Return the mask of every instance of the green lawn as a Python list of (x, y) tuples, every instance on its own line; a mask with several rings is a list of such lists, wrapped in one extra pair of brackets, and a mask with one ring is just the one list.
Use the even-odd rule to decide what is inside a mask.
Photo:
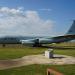
[[(10, 47), (6, 46), (8, 47), (0, 47), (0, 59), (9, 59), (18, 58), (28, 55), (42, 54), (46, 51), (44, 50), (47, 50), (47, 48), (38, 48), (28, 47), (22, 46), (24, 47), (17, 46), (13, 47), (15, 46)], [(57, 54), (61, 54), (68, 55), (75, 56), (75, 50), (73, 49), (66, 49), (68, 50), (64, 49), (65, 50), (59, 49), (54, 49), (54, 53)]]
[(69, 50), (63, 49), (65, 50), (59, 49), (55, 49), (54, 52), (56, 54), (60, 54), (65, 55), (74, 56), (75, 58), (75, 50), (73, 49), (67, 49)]
[(46, 75), (46, 72), (47, 68), (51, 68), (55, 69), (60, 72), (64, 74), (65, 75), (75, 75), (75, 65), (35, 65), (37, 64), (33, 65), (25, 66), (22, 67), (10, 69), (4, 70), (0, 70), (0, 75)]
[(47, 49), (45, 48), (36, 48), (26, 47), (24, 48), (0, 48), (0, 59), (10, 59), (22, 57), (28, 55), (33, 55), (40, 54), (45, 53), (43, 52)]
[[(25, 66), (22, 67), (10, 69), (2, 70), (0, 70), (0, 75), (46, 75), (46, 72), (47, 68), (53, 68), (59, 71), (60, 72), (61, 72), (65, 75), (75, 75), (75, 64), (73, 65), (35, 65), (37, 64), (33, 65)], [(47, 48), (38, 48), (24, 47), (19, 47), (21, 46), (13, 47), (15, 46), (11, 47), (12, 46), (8, 47), (4, 47), (6, 48), (0, 47), (0, 59), (10, 59), (17, 58), (27, 55), (40, 54), (44, 53), (45, 50), (47, 50)], [(62, 54), (66, 55), (75, 56), (75, 50), (73, 49), (74, 50), (70, 49), (66, 49), (68, 50), (64, 49), (65, 50), (60, 49), (54, 49), (54, 53), (57, 54)]]

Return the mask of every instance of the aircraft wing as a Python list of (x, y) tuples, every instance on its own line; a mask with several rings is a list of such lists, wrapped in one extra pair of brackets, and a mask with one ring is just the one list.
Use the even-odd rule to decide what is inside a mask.
[(55, 40), (53, 41), (57, 43), (62, 42), (66, 42), (72, 40), (74, 40), (75, 39), (75, 35), (62, 35), (64, 36), (60, 36), (52, 37), (53, 40)]

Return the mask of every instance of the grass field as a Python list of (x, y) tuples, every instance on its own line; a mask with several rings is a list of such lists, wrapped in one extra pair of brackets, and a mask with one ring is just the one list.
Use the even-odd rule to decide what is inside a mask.
[[(44, 53), (45, 50), (47, 50), (47, 48), (36, 48), (28, 47), (20, 45), (15, 45), (17, 46), (14, 45), (10, 46), (12, 45), (8, 45), (5, 47), (1, 47), (0, 45), (0, 59), (9, 59), (18, 58), (23, 56), (30, 55), (40, 54)], [(75, 56), (75, 50), (73, 49), (74, 50), (70, 49), (66, 50), (58, 49), (54, 49), (54, 53), (57, 54), (61, 54), (68, 55)]]
[[(17, 46), (14, 45), (10, 46), (12, 45), (8, 45), (5, 47), (1, 47), (0, 45), (0, 59), (9, 59), (18, 58), (28, 55), (34, 55), (39, 54), (43, 54), (46, 49), (47, 51), (47, 48), (38, 48), (28, 47), (20, 45), (15, 45)], [(66, 49), (68, 50), (64, 49), (65, 50), (61, 49), (54, 49), (54, 53), (57, 54), (61, 54), (68, 55), (75, 56), (75, 50), (73, 49)]]
[(51, 68), (55, 69), (60, 72), (64, 74), (65, 75), (75, 75), (75, 65), (35, 65), (37, 64), (33, 65), (25, 66), (22, 67), (10, 69), (4, 70), (0, 70), (0, 75), (46, 75), (46, 72), (47, 68)]
[(65, 55), (74, 56), (75, 58), (75, 50), (71, 49), (65, 50), (55, 49), (54, 52), (56, 54), (60, 54)]
[(44, 53), (45, 49), (41, 48), (36, 48), (27, 47), (23, 48), (0, 48), (0, 59), (9, 59), (18, 58), (28, 55), (33, 55), (40, 54)]
[[(33, 65), (25, 66), (22, 67), (10, 69), (4, 70), (0, 70), (0, 75), (46, 75), (46, 72), (47, 68), (54, 68), (60, 72), (61, 72), (65, 75), (75, 75), (75, 64), (73, 65), (35, 65), (37, 64)], [(47, 51), (47, 48), (37, 48), (27, 47), (18, 45), (14, 46), (16, 45), (12, 46), (14, 45), (8, 45), (5, 47), (0, 46), (0, 59), (10, 59), (17, 58), (28, 55), (43, 54), (46, 49)], [(66, 49), (68, 50), (64, 49), (65, 50), (61, 49), (54, 49), (54, 53), (57, 54), (61, 54), (66, 55), (75, 56), (75, 50), (73, 49)], [(60, 44), (59, 46), (64, 46)], [(75, 47), (74, 45), (73, 47)]]
[[(10, 59), (22, 57), (28, 55), (42, 54), (43, 54), (45, 50), (48, 50), (45, 48), (31, 48), (28, 47), (24, 48), (0, 48), (0, 59)], [(75, 56), (75, 50), (69, 49), (70, 50), (66, 50), (54, 49), (54, 53), (57, 54), (61, 54), (68, 55)]]

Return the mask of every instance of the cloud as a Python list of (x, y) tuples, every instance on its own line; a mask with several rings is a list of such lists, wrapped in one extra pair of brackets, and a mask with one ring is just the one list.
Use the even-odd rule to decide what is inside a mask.
[(0, 12), (5, 13), (9, 13), (13, 14), (20, 13), (20, 10), (18, 9), (11, 9), (7, 7), (2, 7), (1, 9), (0, 7)]
[(15, 8), (1, 7), (0, 10), (0, 34), (3, 35), (47, 35), (51, 33), (53, 25), (53, 21), (49, 20), (45, 20), (40, 17), (37, 11), (30, 11), (32, 10), (23, 11), (25, 10), (21, 7), (20, 7), (16, 9)]

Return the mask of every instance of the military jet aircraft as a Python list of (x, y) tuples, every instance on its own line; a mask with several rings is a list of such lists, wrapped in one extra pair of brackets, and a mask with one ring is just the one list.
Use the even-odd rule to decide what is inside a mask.
[(48, 38), (42, 37), (37, 37), (32, 39), (20, 40), (22, 44), (32, 45), (35, 46), (39, 46), (43, 44), (47, 44), (56, 43), (67, 42), (73, 40), (75, 40), (75, 20), (74, 20), (72, 25), (68, 31), (65, 35), (53, 37), (49, 38), (48, 36)]

